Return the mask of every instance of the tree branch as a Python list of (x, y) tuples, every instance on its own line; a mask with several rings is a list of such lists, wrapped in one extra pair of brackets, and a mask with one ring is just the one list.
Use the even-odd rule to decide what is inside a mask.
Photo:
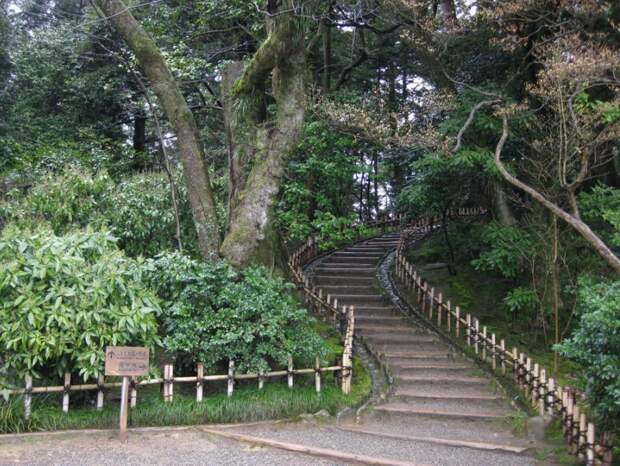
[(500, 102), (499, 100), (486, 100), (480, 102), (473, 107), (470, 112), (468, 117), (463, 126), (459, 131), (457, 135), (456, 143), (453, 149), (452, 148), (452, 153), (457, 153), (461, 149), (462, 143), (462, 138), (465, 132), (469, 127), (473, 123), (475, 115), (478, 110), (484, 106), (489, 105)]
[(501, 153), (508, 137), (508, 124), (507, 117), (504, 113), (502, 116), (502, 135), (496, 147), (494, 158), (495, 164), (503, 178), (512, 185), (528, 194), (556, 216), (562, 219), (570, 226), (579, 233), (608, 264), (616, 273), (620, 274), (620, 260), (600, 238), (591, 230), (589, 226), (579, 219), (570, 214), (549, 200), (535, 189), (519, 180), (507, 171), (501, 160)]

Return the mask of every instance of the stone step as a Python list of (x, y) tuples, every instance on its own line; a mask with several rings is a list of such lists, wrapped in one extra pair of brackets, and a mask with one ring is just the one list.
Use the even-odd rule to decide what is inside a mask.
[(503, 452), (518, 454), (522, 454), (528, 450), (527, 446), (514, 445), (508, 442), (503, 443), (493, 442), (483, 442), (474, 439), (470, 440), (463, 440), (451, 438), (429, 436), (428, 434), (415, 436), (411, 435), (407, 435), (383, 429), (376, 429), (356, 426), (340, 425), (338, 429), (366, 435), (373, 437), (381, 437), (409, 442), (421, 441), (427, 443), (479, 450)]
[(348, 258), (373, 259), (378, 261), (384, 254), (383, 250), (375, 252), (369, 251), (371, 252), (365, 251), (346, 251), (341, 251), (335, 252), (328, 256), (330, 258)]
[(376, 261), (370, 262), (371, 261), (358, 262), (322, 261), (320, 267), (318, 268), (325, 269), (337, 268), (338, 269), (343, 268), (366, 269), (370, 268), (374, 268)]
[(340, 256), (336, 257), (330, 256), (321, 261), (321, 264), (357, 264), (355, 265), (364, 264), (370, 264), (367, 266), (375, 266), (379, 261), (379, 256), (375, 257), (359, 256)]
[(432, 370), (442, 369), (453, 370), (474, 370), (475, 366), (465, 359), (449, 360), (441, 361), (420, 359), (418, 360), (407, 360), (390, 364), (393, 368), (400, 370), (429, 369)]
[(406, 334), (396, 333), (379, 333), (371, 332), (365, 334), (366, 338), (373, 343), (380, 345), (386, 344), (411, 345), (415, 346), (433, 343), (440, 343), (440, 340), (434, 336), (426, 334), (420, 334), (416, 335), (411, 333)]
[(437, 385), (444, 386), (455, 386), (460, 384), (465, 385), (487, 386), (490, 382), (488, 379), (470, 376), (450, 376), (418, 375), (398, 375), (396, 378), (397, 385), (402, 386), (432, 386)]
[(444, 377), (458, 376), (456, 377), (465, 376), (474, 376), (474, 368), (470, 366), (455, 364), (452, 366), (443, 367), (439, 366), (434, 366), (429, 364), (425, 367), (404, 367), (400, 365), (395, 366), (390, 365), (399, 376), (426, 376), (431, 377), (438, 376)]
[(472, 422), (467, 419), (430, 417), (419, 420), (423, 422), (412, 422), (408, 418), (393, 417), (389, 421), (380, 419), (364, 419), (363, 428), (386, 433), (394, 433), (407, 436), (428, 436), (439, 437), (447, 439), (467, 441), (490, 442), (524, 448), (530, 447), (531, 443), (527, 438), (513, 436), (511, 424), (504, 419), (490, 420), (486, 422)]
[(460, 409), (443, 408), (439, 407), (411, 405), (407, 403), (392, 402), (374, 407), (374, 413), (383, 416), (421, 417), (466, 419), (474, 421), (480, 421), (504, 419), (508, 413), (503, 412), (482, 410), (467, 409), (463, 409), (463, 405)]
[(503, 400), (502, 396), (495, 394), (490, 390), (486, 390), (469, 386), (453, 386), (448, 387), (435, 387), (431, 390), (420, 388), (414, 388), (400, 387), (396, 389), (390, 399), (401, 401), (422, 400), (454, 400), (464, 404), (480, 402), (495, 402)]
[(356, 307), (355, 317), (356, 329), (362, 328), (365, 326), (372, 326), (377, 324), (386, 325), (398, 325), (402, 322), (402, 318), (395, 311), (393, 315), (385, 314), (366, 314), (358, 312)]
[(382, 354), (386, 353), (410, 351), (423, 353), (432, 352), (448, 351), (447, 347), (443, 343), (435, 342), (417, 342), (413, 341), (403, 342), (396, 342), (392, 343), (383, 341), (375, 342), (375, 346), (380, 350)]
[(407, 361), (421, 361), (442, 360), (449, 361), (454, 359), (454, 355), (448, 350), (442, 351), (386, 351), (379, 355), (389, 363), (393, 363)]
[(338, 302), (343, 304), (348, 303), (352, 304), (356, 303), (363, 304), (374, 304), (386, 302), (384, 296), (380, 294), (346, 294), (336, 293), (330, 296), (334, 298), (338, 299)]
[(355, 277), (335, 275), (325, 275), (317, 274), (312, 277), (313, 282), (318, 286), (329, 285), (338, 285), (355, 284), (372, 286), (376, 281), (376, 276), (363, 276)]
[(347, 248), (343, 250), (344, 252), (361, 253), (372, 253), (379, 254), (380, 256), (384, 255), (387, 248), (380, 246), (372, 246), (356, 246)]
[(370, 276), (374, 277), (376, 273), (376, 268), (372, 267), (357, 268), (353, 269), (352, 268), (332, 267), (324, 266), (320, 266), (315, 268), (315, 273), (318, 275), (324, 275), (347, 276), (351, 275), (356, 276)]
[(292, 451), (301, 451), (304, 446), (306, 454), (316, 454), (322, 452), (336, 464), (365, 464), (379, 466), (449, 465), (504, 466), (529, 466), (535, 464), (526, 458), (511, 452), (484, 451), (480, 449), (468, 449), (461, 446), (445, 445), (418, 440), (390, 438), (383, 436), (376, 436), (330, 427), (303, 424), (280, 426), (235, 427), (233, 431), (220, 429), (227, 435), (241, 432), (252, 439), (255, 444), (261, 445), (261, 441), (256, 439), (264, 439), (262, 445), (270, 447), (284, 447), (289, 444)]
[(356, 326), (356, 329), (362, 331), (366, 334), (371, 335), (379, 335), (383, 334), (388, 335), (409, 335), (413, 337), (420, 335), (431, 335), (427, 330), (408, 326), (401, 320), (394, 321), (394, 325), (379, 325), (370, 323), (360, 324)]
[(370, 292), (377, 292), (374, 286), (362, 285), (349, 286), (345, 285), (325, 285), (320, 287), (322, 288), (324, 293), (328, 293), (332, 295), (339, 294), (355, 294), (366, 295)]

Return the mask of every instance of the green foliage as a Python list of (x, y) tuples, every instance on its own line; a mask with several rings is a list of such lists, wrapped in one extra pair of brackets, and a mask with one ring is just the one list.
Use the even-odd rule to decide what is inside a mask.
[(49, 230), (29, 231), (8, 227), (3, 232), (0, 242), (0, 359), (5, 373), (12, 379), (21, 380), (28, 374), (38, 377), (67, 372), (78, 372), (85, 380), (96, 376), (102, 372), (106, 345), (133, 344), (152, 347), (158, 342), (156, 316), (160, 311), (157, 298), (143, 283), (140, 263), (128, 258), (116, 248), (115, 239), (107, 232), (78, 232), (59, 237)]
[(324, 245), (331, 245), (354, 239), (350, 227), (355, 221), (355, 217), (352, 213), (352, 198), (349, 194), (353, 188), (354, 176), (358, 171), (357, 162), (359, 156), (354, 153), (359, 146), (352, 137), (331, 132), (325, 123), (313, 120), (305, 125), (302, 138), (288, 168), (288, 172), (283, 184), (279, 201), (276, 207), (276, 222), (285, 239), (291, 241), (304, 241), (313, 231), (320, 236)]
[(524, 311), (527, 312), (532, 312), (536, 310), (540, 304), (538, 296), (534, 290), (526, 287), (517, 287), (510, 291), (505, 297), (504, 302), (512, 312)]
[(620, 246), (620, 189), (609, 186), (598, 185), (588, 192), (582, 192), (579, 197), (579, 204), (583, 218), (590, 223), (603, 234), (606, 239), (616, 246)]
[(313, 321), (288, 291), (292, 288), (280, 278), (270, 276), (266, 269), (258, 267), (250, 267), (238, 273), (224, 262), (203, 262), (193, 260), (176, 253), (161, 256), (149, 262), (148, 281), (163, 300), (162, 326), (164, 347), (167, 351), (176, 355), (180, 363), (191, 364), (201, 362), (209, 369), (233, 359), (239, 371), (255, 371), (286, 366), (288, 355), (293, 356), (297, 364), (311, 364), (316, 356), (322, 357), (327, 353), (324, 344), (312, 326)]
[(522, 272), (525, 266), (527, 259), (531, 252), (532, 244), (532, 240), (526, 231), (517, 227), (505, 226), (495, 222), (491, 222), (483, 231), (481, 239), (486, 248), (472, 263), (476, 269), (486, 271), (495, 270), (501, 273), (505, 278), (514, 278)]
[[(170, 186), (167, 176), (162, 173), (142, 173), (115, 182), (106, 172), (93, 173), (72, 168), (61, 174), (49, 173), (41, 178), (25, 193), (15, 189), (8, 194), (4, 202), (0, 203), (0, 219), (29, 228), (42, 223), (49, 224), (55, 233), (60, 235), (77, 228), (91, 226), (97, 229), (106, 225), (119, 240), (119, 246), (130, 256), (153, 256), (162, 251), (175, 248), (176, 224), (171, 201)], [(195, 250), (195, 234), (189, 205), (183, 183), (177, 179), (181, 219), (182, 236), (185, 248), (191, 251)]]
[(596, 282), (591, 279), (581, 279), (579, 286), (579, 306), (580, 318), (577, 328), (570, 337), (557, 346), (563, 355), (580, 363), (583, 367), (586, 380), (586, 390), (589, 402), (607, 426), (618, 428), (620, 417), (620, 281), (612, 281)]
[(403, 190), (398, 199), (398, 204), (401, 211), (406, 211), (411, 215), (439, 215), (451, 208), (478, 206), (482, 205), (482, 194), (490, 168), (489, 163), (491, 155), (486, 151), (463, 150), (458, 153), (450, 156), (438, 153), (427, 154), (412, 163), (411, 168), (415, 175), (407, 186)]

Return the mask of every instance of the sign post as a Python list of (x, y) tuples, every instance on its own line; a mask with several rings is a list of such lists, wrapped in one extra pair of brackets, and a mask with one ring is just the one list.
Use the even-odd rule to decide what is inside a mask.
[(127, 436), (128, 402), (129, 394), (129, 378), (133, 376), (140, 376), (148, 374), (149, 364), (149, 352), (148, 348), (142, 347), (111, 347), (106, 347), (105, 372), (105, 376), (122, 376), (120, 415), (120, 438), (121, 442), (127, 442)]

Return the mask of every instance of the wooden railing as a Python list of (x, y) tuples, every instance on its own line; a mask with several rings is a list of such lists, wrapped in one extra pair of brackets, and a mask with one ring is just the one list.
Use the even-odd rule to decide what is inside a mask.
[[(548, 377), (548, 371), (518, 348), (507, 349), (504, 339), (487, 330), (487, 326), (481, 324), (478, 318), (468, 313), (464, 313), (459, 306), (444, 298), (441, 292), (430, 286), (413, 264), (408, 261), (405, 255), (408, 244), (413, 240), (418, 239), (433, 231), (438, 226), (436, 222), (422, 219), (410, 226), (402, 236), (395, 257), (395, 276), (405, 289), (410, 292), (416, 302), (419, 313), (432, 325), (472, 350), (476, 357), (504, 376), (510, 371), (514, 381), (526, 398), (542, 416), (546, 414), (557, 417), (561, 423), (564, 436), (569, 446), (570, 452), (588, 465), (611, 465), (611, 435), (607, 432), (597, 436), (595, 424), (589, 421), (586, 414), (577, 403), (577, 393), (575, 389), (562, 386), (552, 377)], [(461, 212), (456, 212), (457, 216), (466, 214)]]
[[(227, 396), (233, 396), (235, 381), (250, 380), (254, 379), (258, 380), (258, 390), (263, 389), (265, 381), (270, 378), (287, 377), (288, 388), (293, 388), (294, 375), (314, 374), (316, 392), (321, 393), (321, 374), (332, 372), (342, 372), (345, 368), (341, 365), (321, 367), (317, 356), (314, 368), (294, 369), (293, 364), (293, 359), (289, 356), (287, 369), (265, 372), (236, 374), (234, 361), (230, 360), (227, 374), (211, 375), (204, 375), (204, 368), (202, 364), (197, 364), (195, 375), (183, 376), (174, 376), (174, 364), (165, 364), (163, 368), (163, 377), (149, 378), (142, 379), (132, 378), (130, 385), (130, 408), (137, 406), (138, 387), (158, 384), (163, 385), (163, 398), (165, 402), (173, 402), (174, 385), (181, 383), (194, 383), (196, 387), (196, 402), (202, 402), (204, 387), (208, 382), (227, 381)], [(9, 389), (9, 395), (22, 395), (24, 400), (24, 414), (27, 419), (31, 416), (32, 394), (57, 393), (62, 393), (62, 411), (69, 412), (70, 392), (87, 391), (97, 391), (97, 399), (96, 406), (98, 410), (103, 410), (106, 390), (121, 387), (121, 381), (107, 382), (102, 374), (95, 383), (71, 384), (71, 374), (67, 372), (64, 376), (64, 384), (55, 386), (33, 386), (32, 377), (27, 376), (25, 382), (25, 389)]]

